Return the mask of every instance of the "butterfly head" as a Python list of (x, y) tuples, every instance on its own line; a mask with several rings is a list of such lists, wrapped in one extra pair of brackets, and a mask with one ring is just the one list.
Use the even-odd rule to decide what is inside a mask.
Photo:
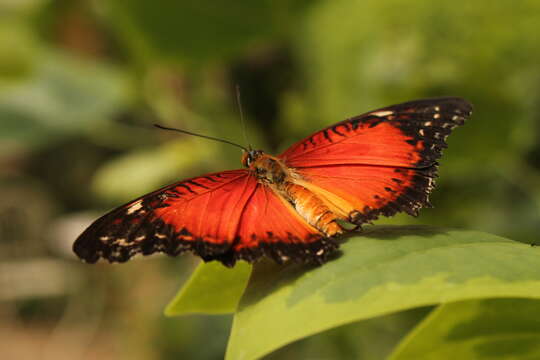
[(244, 151), (242, 157), (242, 161), (241, 159), (243, 166), (244, 166), (249, 168), (255, 160), (256, 161), (262, 154), (263, 156), (263, 151), (259, 150), (251, 150), (251, 149), (248, 151)]

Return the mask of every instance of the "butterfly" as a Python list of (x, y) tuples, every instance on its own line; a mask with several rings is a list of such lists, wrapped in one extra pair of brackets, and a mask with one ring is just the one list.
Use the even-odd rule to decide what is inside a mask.
[(138, 198), (113, 210), (92, 223), (75, 241), (73, 250), (82, 260), (93, 264), (102, 257), (110, 262), (124, 262), (140, 252), (145, 256), (159, 251), (172, 256), (188, 251), (200, 256), (204, 261), (216, 260), (231, 268), (238, 260), (253, 262), (266, 255), (277, 262), (324, 263), (339, 246), (336, 237), (348, 231), (345, 222), (357, 227), (383, 216), (391, 216), (402, 211), (415, 217), (421, 207), (431, 206), (427, 198), (433, 188), (442, 149), (447, 147), (445, 140), (454, 128), (462, 124), (471, 115), (472, 105), (456, 96), (413, 101), (386, 107), (347, 119), (317, 132), (294, 144), (277, 157), (259, 150), (245, 149), (242, 156), (243, 169), (212, 173), (175, 183)]

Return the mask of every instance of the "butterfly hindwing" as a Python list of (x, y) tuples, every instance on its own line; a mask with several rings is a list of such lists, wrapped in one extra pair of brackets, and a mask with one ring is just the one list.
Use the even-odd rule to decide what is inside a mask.
[(421, 169), (398, 168), (364, 165), (349, 165), (333, 165), (321, 167), (302, 168), (296, 171), (305, 179), (305, 186), (317, 194), (322, 189), (330, 192), (349, 204), (346, 220), (359, 225), (374, 220), (380, 215), (391, 216), (399, 212), (405, 212), (416, 217), (421, 207), (429, 206), (428, 195), (433, 186), (433, 178), (435, 174), (435, 166)]
[(238, 240), (232, 249), (237, 259), (252, 260), (265, 255), (280, 263), (290, 260), (296, 262), (323, 263), (327, 258), (338, 246), (334, 240), (323, 236), (318, 230), (308, 224), (295, 210), (291, 205), (267, 186), (259, 183), (244, 211), (239, 226)]

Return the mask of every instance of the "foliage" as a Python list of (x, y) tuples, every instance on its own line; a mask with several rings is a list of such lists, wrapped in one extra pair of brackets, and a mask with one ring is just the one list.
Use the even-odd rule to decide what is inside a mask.
[[(379, 227), (350, 238), (342, 247), (342, 255), (324, 266), (312, 268), (304, 266), (282, 266), (271, 263), (257, 264), (246, 291), (235, 314), (227, 355), (227, 359), (255, 359), (297, 339), (348, 323), (421, 306), (471, 299), (502, 297), (517, 297), (540, 298), (540, 250), (529, 246), (484, 233), (425, 227)], [(195, 303), (205, 304), (207, 298), (230, 300), (219, 286), (214, 292), (207, 287), (205, 293), (199, 290), (207, 281), (199, 274), (203, 267), (180, 293), (187, 305)], [(238, 273), (238, 281), (242, 282), (245, 274), (243, 267)], [(214, 264), (207, 272), (220, 271)], [(176, 311), (180, 310), (176, 302)]]
[(491, 359), (495, 357), (504, 358), (534, 359), (540, 356), (539, 340), (540, 332), (540, 322), (533, 314), (539, 313), (540, 301), (530, 299), (487, 299), (485, 300), (467, 301), (447, 304), (434, 311), (403, 341), (389, 359), (394, 360), (417, 359), (441, 359), (453, 357), (458, 358)]
[[(237, 308), (239, 300), (244, 291), (251, 272), (251, 266), (244, 262), (237, 263), (234, 269), (227, 269), (221, 263), (215, 262), (199, 265), (188, 281), (169, 304), (165, 311), (166, 315), (171, 316), (182, 315), (192, 313), (200, 313), (213, 314), (230, 313), (234, 312)], [(217, 297), (220, 301), (215, 301)]]

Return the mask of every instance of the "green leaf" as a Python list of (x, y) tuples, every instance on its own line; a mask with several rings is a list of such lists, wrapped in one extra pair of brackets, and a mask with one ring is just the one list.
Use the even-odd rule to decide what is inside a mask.
[(464, 231), (417, 226), (395, 227), (379, 227), (350, 238), (342, 247), (343, 255), (321, 267), (263, 264), (255, 267), (254, 272), (235, 317), (227, 352), (227, 359), (255, 359), (298, 339), (335, 327), (352, 322), (421, 306), (469, 299), (497, 297), (523, 297), (540, 298), (540, 249), (489, 234), (473, 231)]
[(175, 297), (167, 306), (165, 310), (165, 315), (170, 316), (186, 315), (191, 313), (222, 314), (234, 312), (243, 293), (249, 278), (251, 271), (251, 265), (242, 261), (238, 262), (233, 269), (224, 267), (220, 262), (201, 263), (184, 286), (179, 291)]
[(396, 349), (390, 359), (395, 360), (418, 359), (492, 359), (496, 358), (515, 359), (540, 359), (540, 319), (536, 316), (540, 311), (540, 301), (528, 299), (489, 299), (487, 300), (458, 302), (441, 306), (430, 314)]

